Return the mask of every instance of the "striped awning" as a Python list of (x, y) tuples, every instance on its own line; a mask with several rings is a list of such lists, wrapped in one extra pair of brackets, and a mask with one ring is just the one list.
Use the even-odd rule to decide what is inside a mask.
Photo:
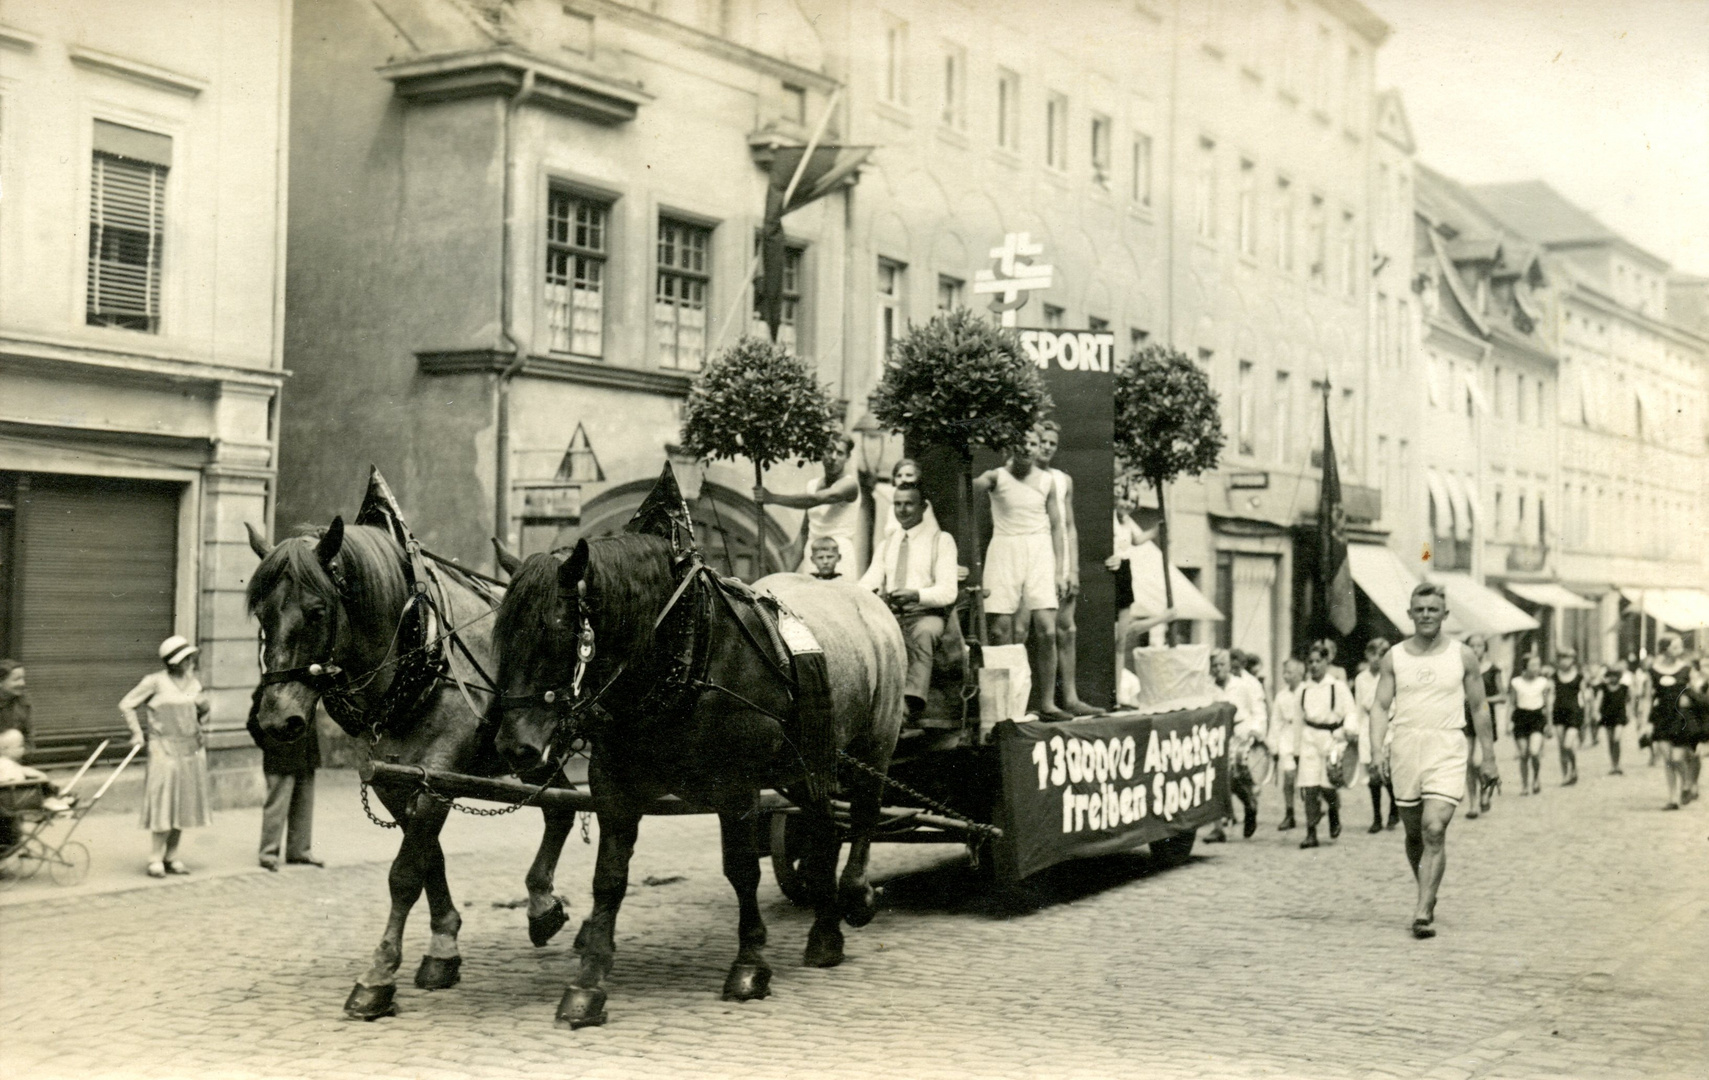
[(1528, 583), (1508, 583), (1503, 586), (1507, 591), (1532, 603), (1557, 608), (1582, 609), (1591, 609), (1596, 607), (1595, 603), (1553, 582), (1530, 582)]
[(1490, 588), (1480, 584), (1466, 574), (1440, 572), (1428, 575), (1431, 581), (1446, 586), (1449, 612), (1446, 626), (1450, 633), (1495, 636), (1538, 629), (1540, 623)]

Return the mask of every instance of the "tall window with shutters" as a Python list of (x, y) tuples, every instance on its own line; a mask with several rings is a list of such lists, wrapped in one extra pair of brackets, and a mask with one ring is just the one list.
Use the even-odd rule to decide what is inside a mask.
[(707, 347), (706, 312), (710, 278), (710, 245), (712, 229), (661, 215), (659, 220), (654, 320), (661, 366), (681, 370), (698, 370), (704, 361)]
[(168, 136), (98, 120), (94, 126), (86, 305), (86, 323), (153, 333), (160, 332), (161, 282), (166, 180), (171, 166), (171, 140)]
[(608, 254), (609, 203), (593, 200), (567, 190), (554, 189), (549, 193), (546, 227), (547, 249), (544, 290), (550, 350), (590, 357), (602, 357), (606, 262)]

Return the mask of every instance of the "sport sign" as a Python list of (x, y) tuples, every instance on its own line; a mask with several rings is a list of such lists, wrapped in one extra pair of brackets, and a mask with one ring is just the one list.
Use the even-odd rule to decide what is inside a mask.
[(1115, 335), (1109, 332), (1038, 329), (1020, 330), (1021, 347), (1040, 369), (1048, 370), (1054, 367), (1067, 371), (1112, 373), (1115, 355)]
[(1212, 823), (1229, 813), (1229, 784), (1226, 761), (1234, 709), (1221, 703), (1203, 708), (1149, 716), (1123, 715), (1060, 724), (1004, 722), (995, 728), (1002, 779), (1002, 837), (997, 846), (998, 872), (1007, 880), (1017, 880), (1062, 861), (1123, 851)]

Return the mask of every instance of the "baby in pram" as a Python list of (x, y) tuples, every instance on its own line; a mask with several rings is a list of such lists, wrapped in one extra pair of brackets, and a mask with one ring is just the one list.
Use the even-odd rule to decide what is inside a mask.
[[(76, 801), (61, 795), (58, 789), (42, 771), (22, 764), (21, 760), (25, 752), (25, 740), (22, 731), (12, 729), (0, 733), (0, 784), (13, 789), (12, 797), (6, 803), (6, 809), (40, 809), (56, 813), (70, 810)], [(32, 786), (36, 789), (33, 795), (29, 790)]]

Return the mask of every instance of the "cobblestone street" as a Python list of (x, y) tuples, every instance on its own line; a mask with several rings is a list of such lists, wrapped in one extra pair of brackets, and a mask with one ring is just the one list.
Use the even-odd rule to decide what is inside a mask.
[[(1254, 841), (1199, 847), (1188, 866), (1153, 873), (1143, 855), (1056, 868), (1003, 902), (981, 893), (954, 849), (880, 846), (873, 862), (886, 887), (879, 919), (849, 936), (849, 961), (829, 972), (798, 967), (809, 917), (783, 900), (768, 875), (761, 892), (776, 973), (771, 999), (739, 1006), (716, 994), (734, 950), (734, 901), (720, 873), (714, 818), (648, 819), (621, 924), (608, 1027), (572, 1032), (553, 1027), (552, 1012), (573, 967), (574, 922), (546, 949), (531, 948), (517, 901), (538, 817), (479, 824), (493, 837), (487, 851), (450, 857), (451, 884), (464, 917), (462, 985), (426, 994), (408, 983), (427, 939), (425, 902), (410, 924), (396, 1017), (369, 1024), (344, 1020), (339, 1009), (384, 923), (386, 866), (378, 863), (195, 879), (177, 887), (36, 900), (0, 909), (0, 1075), (10, 1078), (112, 1075), (174, 1077), (744, 1076), (1547, 1077), (1702, 1077), (1709, 1033), (1709, 815), (1701, 805), (1664, 814), (1660, 774), (1639, 762), (1614, 779), (1591, 748), (1579, 787), (1560, 789), (1552, 768), (1541, 797), (1500, 796), (1489, 818), (1454, 823), (1437, 939), (1418, 943), (1405, 934), (1412, 888), (1397, 832), (1368, 837), (1363, 787), (1348, 793), (1347, 831), (1337, 843), (1303, 853), (1297, 832), (1280, 833), (1273, 787)], [(593, 849), (573, 838), (558, 877), (578, 923), (585, 912)], [(350, 799), (322, 800), (323, 829), (368, 828)]]

